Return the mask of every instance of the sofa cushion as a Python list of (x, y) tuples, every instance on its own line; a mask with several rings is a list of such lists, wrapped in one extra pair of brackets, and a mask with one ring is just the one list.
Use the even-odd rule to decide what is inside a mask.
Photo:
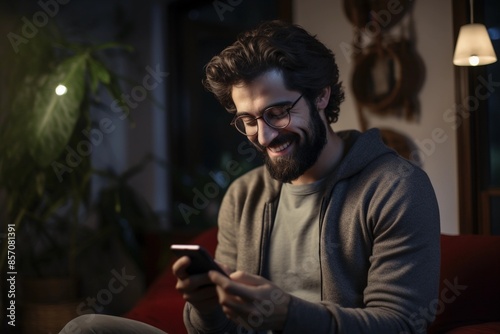
[[(183, 321), (183, 315), (184, 301), (180, 293), (175, 290), (176, 279), (169, 266), (152, 284), (148, 289), (146, 293), (134, 308), (124, 315), (124, 317), (146, 323), (156, 327), (170, 334), (176, 334), (187, 333)], [(193, 239), (190, 243), (202, 245), (213, 257), (217, 242), (217, 228), (211, 228)]]
[[(441, 235), (441, 270), (439, 298), (428, 306), (436, 309), (436, 319), (429, 329), (429, 333), (444, 333), (455, 328), (490, 322), (500, 322), (500, 236), (470, 235)], [(484, 333), (483, 332), (464, 332), (462, 333)]]
[(486, 323), (467, 326), (459, 327), (445, 333), (448, 334), (496, 334), (500, 333), (500, 322), (493, 322), (489, 323)]

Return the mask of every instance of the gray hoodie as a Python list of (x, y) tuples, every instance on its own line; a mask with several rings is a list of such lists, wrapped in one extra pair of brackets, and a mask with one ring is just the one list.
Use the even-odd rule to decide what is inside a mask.
[[(438, 295), (440, 247), (439, 243), (440, 227), (438, 206), (430, 180), (420, 168), (400, 157), (383, 143), (378, 130), (373, 129), (364, 133), (345, 131), (338, 133), (346, 145), (346, 154), (327, 180), (320, 210), (320, 237), (321, 303), (312, 303), (292, 296), (283, 333), (424, 333), (435, 315), (435, 305)], [(236, 270), (262, 275), (268, 256), (270, 233), (279, 199), (281, 183), (271, 178), (265, 167), (259, 167), (233, 182), (225, 195), (219, 214), (219, 232), (216, 259)], [(227, 319), (221, 311), (203, 318), (187, 303), (184, 314), (185, 325), (190, 333), (237, 333), (248, 332)]]

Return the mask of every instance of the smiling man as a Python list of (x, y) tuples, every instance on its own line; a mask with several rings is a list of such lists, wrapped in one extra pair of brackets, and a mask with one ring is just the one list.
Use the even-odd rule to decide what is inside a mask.
[(177, 288), (187, 301), (184, 313), (186, 328), (193, 333), (234, 333), (251, 331), (298, 333), (424, 333), (432, 317), (420, 317), (419, 309), (428, 309), (437, 295), (439, 272), (439, 213), (433, 189), (425, 173), (384, 145), (377, 130), (335, 132), (330, 125), (337, 121), (343, 94), (334, 55), (327, 47), (299, 26), (273, 21), (242, 34), (237, 41), (212, 59), (206, 67), (205, 85), (234, 117), (232, 125), (262, 152), (266, 165), (250, 172), (233, 182), (226, 194), (219, 213), (219, 231), (216, 258), (227, 270), (229, 278), (215, 271), (200, 275), (188, 275), (189, 258), (183, 257), (173, 264), (173, 272), (178, 276)]

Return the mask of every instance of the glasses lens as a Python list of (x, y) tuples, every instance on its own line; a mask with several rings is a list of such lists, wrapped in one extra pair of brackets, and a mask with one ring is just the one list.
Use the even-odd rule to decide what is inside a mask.
[(234, 123), (238, 131), (245, 135), (253, 135), (257, 133), (257, 120), (252, 117), (248, 116), (241, 116), (237, 118), (236, 119)]
[(290, 120), (290, 116), (288, 110), (289, 106), (277, 106), (268, 108), (264, 113), (263, 117), (268, 124), (273, 127), (278, 128), (283, 128), (288, 125)]
[[(290, 115), (289, 111), (297, 102), (301, 96), (292, 105), (276, 106), (270, 107), (264, 111), (262, 117), (266, 123), (270, 126), (274, 128), (284, 128), (288, 126), (290, 122)], [(255, 135), (258, 131), (258, 124), (257, 119), (261, 117), (256, 118), (248, 115), (243, 115), (236, 118), (233, 123), (237, 130), (244, 135), (251, 136)]]

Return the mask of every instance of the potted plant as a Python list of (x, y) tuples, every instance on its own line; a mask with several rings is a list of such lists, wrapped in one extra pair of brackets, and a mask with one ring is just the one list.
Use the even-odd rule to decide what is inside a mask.
[[(93, 173), (90, 157), (92, 149), (89, 135), (94, 127), (89, 108), (98, 102), (104, 89), (115, 101), (120, 99), (121, 91), (118, 78), (106, 65), (102, 57), (111, 49), (129, 50), (129, 48), (115, 43), (100, 45), (84, 45), (65, 41), (58, 30), (47, 27), (16, 52), (7, 53), (0, 70), (3, 80), (0, 95), (0, 209), (5, 216), (0, 227), (0, 233), (12, 232), (15, 237), (9, 246), (7, 238), (2, 241), (0, 256), (0, 270), (4, 276), (6, 272), (17, 275), (17, 286), (25, 277), (48, 278), (76, 278), (77, 258), (85, 246), (99, 238), (91, 233), (85, 233), (82, 223), (92, 206), (90, 186)], [(65, 290), (57, 280), (58, 288), (34, 289), (43, 292)], [(3, 302), (11, 303), (10, 297), (3, 290)], [(34, 292), (30, 290), (28, 294), (33, 299)], [(101, 122), (97, 127), (107, 126)]]

